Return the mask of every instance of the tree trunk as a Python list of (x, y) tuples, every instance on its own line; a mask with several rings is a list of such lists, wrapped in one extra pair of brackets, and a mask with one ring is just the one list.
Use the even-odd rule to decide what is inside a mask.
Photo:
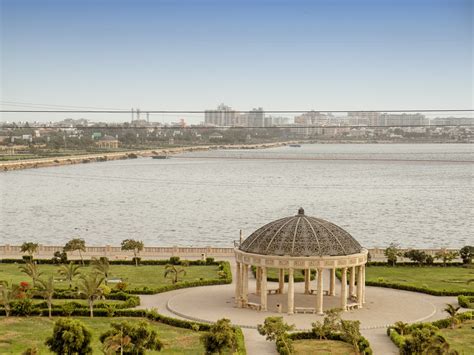
[(84, 266), (84, 260), (83, 259), (81, 250), (79, 248), (79, 252), (81, 260), (82, 265)]
[(90, 316), (92, 319), (93, 317), (93, 301), (89, 300)]
[(50, 299), (48, 302), (48, 316), (50, 320), (52, 317), (52, 304)]

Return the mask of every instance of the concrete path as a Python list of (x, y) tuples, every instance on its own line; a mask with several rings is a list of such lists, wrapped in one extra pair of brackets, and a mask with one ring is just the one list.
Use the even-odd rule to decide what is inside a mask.
[[(268, 312), (260, 312), (248, 309), (239, 309), (234, 306), (234, 284), (199, 287), (179, 290), (153, 295), (140, 296), (141, 300), (141, 308), (155, 308), (161, 313), (169, 316), (205, 322), (213, 322), (224, 317), (230, 319), (232, 323), (241, 326), (244, 332), (246, 345), (249, 355), (276, 354), (274, 342), (269, 342), (256, 331), (256, 326), (264, 322), (265, 317), (281, 315), (287, 323), (295, 325), (298, 330), (306, 330), (311, 328), (311, 324), (317, 320), (323, 320), (322, 316), (311, 314), (302, 314), (288, 315), (284, 313), (277, 313), (277, 303), (283, 304), (285, 310), (287, 295), (268, 295)], [(456, 297), (437, 297), (419, 293), (376, 287), (366, 287), (366, 303), (363, 309), (346, 312), (342, 315), (344, 319), (361, 321), (361, 332), (370, 342), (375, 354), (389, 355), (398, 354), (398, 350), (386, 334), (386, 327), (398, 321), (410, 323), (422, 321), (430, 321), (446, 317), (442, 311), (446, 303), (457, 303)], [(316, 296), (303, 294), (304, 283), (295, 283), (295, 304), (304, 307), (314, 307)], [(339, 285), (336, 285), (336, 296), (324, 296), (324, 309), (339, 307)], [(255, 293), (255, 281), (252, 277), (249, 283), (249, 300), (259, 303), (259, 298)], [(268, 288), (277, 288), (277, 284), (269, 282)], [(328, 273), (324, 281), (328, 286)]]

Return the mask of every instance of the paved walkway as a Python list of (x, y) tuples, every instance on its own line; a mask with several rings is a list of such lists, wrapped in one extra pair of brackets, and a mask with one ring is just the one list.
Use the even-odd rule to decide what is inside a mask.
[[(141, 296), (141, 308), (156, 308), (160, 313), (175, 317), (207, 322), (213, 322), (221, 318), (229, 318), (233, 323), (242, 327), (244, 331), (246, 345), (249, 354), (276, 354), (274, 344), (267, 341), (255, 331), (257, 324), (261, 324), (267, 316), (281, 315), (288, 324), (293, 324), (300, 330), (310, 329), (312, 323), (324, 317), (312, 314), (299, 314), (291, 315), (277, 313), (276, 303), (281, 303), (286, 310), (286, 295), (268, 295), (269, 312), (260, 312), (247, 309), (239, 309), (234, 307), (234, 284), (183, 289), (154, 295), (147, 295)], [(442, 310), (446, 303), (456, 303), (456, 297), (437, 297), (419, 293), (376, 287), (366, 287), (366, 303), (363, 309), (346, 312), (342, 315), (344, 319), (361, 321), (361, 332), (370, 342), (375, 354), (398, 354), (398, 350), (386, 335), (386, 327), (398, 321), (411, 322), (435, 320), (446, 317)], [(295, 295), (295, 304), (304, 307), (314, 307), (316, 296), (303, 294), (304, 283), (295, 283), (295, 292), (301, 292)], [(336, 297), (324, 296), (324, 309), (338, 307), (338, 299), (339, 285), (336, 285)], [(249, 281), (249, 300), (258, 302), (258, 296), (254, 294), (255, 290), (255, 279)], [(277, 288), (277, 283), (269, 283), (269, 288)], [(328, 275), (325, 275), (324, 285), (328, 285)]]

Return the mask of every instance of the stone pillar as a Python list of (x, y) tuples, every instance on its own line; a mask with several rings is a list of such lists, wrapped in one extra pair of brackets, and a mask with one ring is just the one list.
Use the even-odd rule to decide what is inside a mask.
[(351, 267), (350, 277), (349, 286), (349, 297), (356, 296), (355, 291), (355, 285), (356, 269), (353, 265), (353, 267)]
[(235, 281), (236, 279), (235, 292), (235, 304), (237, 307), (241, 307), (241, 287), (242, 283), (241, 276), (241, 264), (240, 262), (236, 262), (236, 274)]
[(285, 271), (282, 267), (280, 270), (279, 268), (279, 293), (282, 294), (284, 293), (284, 277)]
[(362, 308), (363, 302), (363, 283), (362, 266), (358, 266), (357, 269), (358, 269), (357, 282), (357, 300), (359, 308)]
[(261, 271), (260, 278), (261, 282), (260, 295), (261, 301), (260, 299), (261, 307), (261, 311), (266, 311), (267, 309), (267, 268), (262, 266)]
[(366, 274), (366, 268), (364, 264), (362, 267), (362, 303), (365, 304), (366, 302), (366, 288), (365, 284)]
[(256, 269), (256, 294), (259, 295), (261, 290), (261, 273), (262, 269), (259, 265)]
[(304, 294), (309, 294), (310, 284), (310, 269), (305, 269), (304, 272), (305, 290)]
[(317, 278), (317, 289), (316, 306), (316, 310), (317, 314), (322, 315), (323, 313), (323, 269), (318, 269)]
[(288, 282), (288, 313), (289, 315), (294, 314), (294, 272), (293, 268), (289, 268), (288, 271), (289, 275)]
[(341, 283), (341, 308), (344, 310), (342, 311), (346, 311), (347, 305), (347, 268), (343, 268), (342, 270)]
[(336, 280), (335, 273), (335, 268), (331, 268), (333, 269), (330, 269), (330, 284), (329, 295), (331, 296), (335, 296), (335, 278)]
[(242, 291), (242, 300), (244, 304), (244, 307), (248, 302), (248, 270), (249, 268), (247, 264), (243, 264), (242, 273), (243, 273), (242, 278), (243, 282)]

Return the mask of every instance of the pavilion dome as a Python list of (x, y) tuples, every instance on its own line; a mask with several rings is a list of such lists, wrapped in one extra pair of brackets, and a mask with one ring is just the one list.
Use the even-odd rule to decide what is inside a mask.
[(297, 215), (276, 220), (265, 225), (258, 229), (242, 242), (239, 248), (243, 252), (256, 254), (267, 255), (302, 257), (307, 256), (340, 256), (361, 253), (363, 249), (359, 243), (346, 231), (340, 227), (332, 223), (325, 220), (305, 215), (303, 208), (300, 208)]

